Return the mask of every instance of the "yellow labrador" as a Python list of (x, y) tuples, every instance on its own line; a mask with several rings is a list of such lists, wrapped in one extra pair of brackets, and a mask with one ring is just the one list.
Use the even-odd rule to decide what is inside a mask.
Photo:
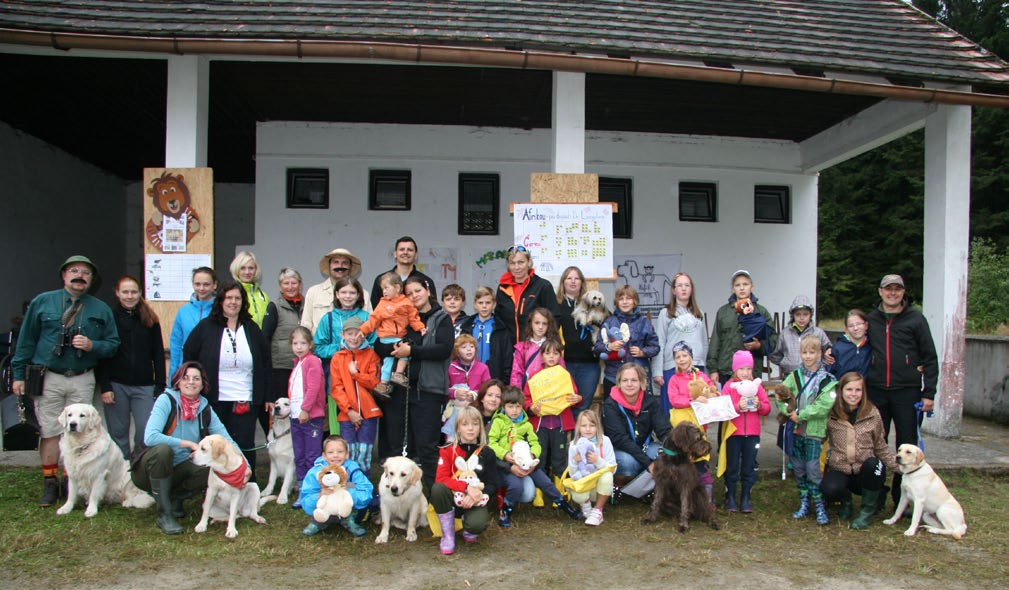
[[(238, 534), (235, 524), (237, 517), (247, 517), (260, 524), (265, 524), (266, 520), (257, 514), (260, 504), (260, 491), (257, 484), (245, 481), (241, 469), (249, 470), (243, 454), (221, 435), (209, 435), (200, 441), (197, 449), (192, 456), (193, 462), (197, 465), (209, 467), (208, 486), (201, 519), (194, 529), (198, 534), (206, 531), (209, 519), (213, 518), (215, 522), (227, 519), (226, 538), (235, 538)], [(231, 479), (236, 476), (237, 481)]]
[(417, 539), (416, 527), (425, 525), (428, 502), (423, 494), (421, 481), (422, 471), (416, 463), (406, 457), (394, 456), (387, 459), (383, 465), (383, 472), (379, 483), (381, 530), (375, 541), (378, 545), (388, 542), (390, 525), (406, 530), (406, 540), (411, 542)]
[(100, 502), (121, 504), (128, 508), (148, 508), (154, 504), (154, 498), (136, 487), (131, 480), (129, 465), (123, 457), (120, 449), (110, 437), (97, 410), (91, 404), (71, 404), (62, 411), (57, 420), (64, 429), (59, 445), (68, 477), (68, 496), (65, 504), (57, 510), (57, 514), (64, 515), (72, 512), (78, 497), (87, 498), (86, 517), (96, 516)]
[(920, 524), (924, 519), (924, 527), (931, 533), (951, 536), (959, 540), (966, 532), (965, 516), (962, 508), (924, 458), (923, 451), (913, 444), (903, 444), (898, 447), (896, 459), (902, 474), (901, 497), (895, 512), (891, 518), (883, 522), (890, 526), (898, 521), (910, 502), (913, 506), (911, 525), (904, 533), (907, 537), (915, 535)]
[[(267, 437), (270, 460), (270, 470), (268, 482), (261, 494), (264, 501), (274, 500), (273, 491), (278, 479), (282, 481), (279, 493), (275, 498), (278, 504), (287, 504), (291, 487), (295, 482), (295, 466), (293, 445), (291, 436), (291, 428), (292, 418), (290, 414), (290, 400), (286, 397), (276, 399), (273, 415), (273, 424)], [(299, 490), (295, 489), (295, 495)]]

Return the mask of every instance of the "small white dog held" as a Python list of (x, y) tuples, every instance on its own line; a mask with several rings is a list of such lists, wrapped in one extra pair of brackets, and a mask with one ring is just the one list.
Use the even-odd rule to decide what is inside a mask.
[(925, 529), (930, 533), (950, 536), (959, 540), (967, 531), (963, 509), (925, 459), (922, 451), (914, 444), (903, 444), (898, 447), (896, 458), (900, 471), (903, 475), (901, 485), (901, 496), (893, 516), (883, 522), (887, 525), (893, 525), (899, 520), (910, 503), (913, 508), (910, 527), (903, 533), (907, 536), (914, 536), (922, 522)]
[(260, 524), (265, 524), (266, 520), (257, 514), (260, 504), (260, 491), (256, 483), (248, 482), (245, 477), (249, 469), (244, 457), (227, 439), (220, 435), (209, 435), (200, 441), (197, 449), (192, 456), (192, 461), (197, 465), (209, 467), (208, 486), (201, 519), (194, 529), (197, 533), (205, 533), (210, 518), (215, 522), (227, 520), (226, 538), (234, 538), (239, 535), (235, 524), (238, 517), (246, 517)]

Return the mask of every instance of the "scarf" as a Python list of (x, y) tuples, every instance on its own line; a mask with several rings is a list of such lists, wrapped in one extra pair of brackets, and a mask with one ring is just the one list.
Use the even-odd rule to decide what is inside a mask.
[(250, 467), (244, 463), (230, 473), (222, 473), (215, 470), (214, 472), (219, 478), (230, 486), (238, 489), (242, 489), (246, 483), (244, 479), (246, 472)]
[(180, 394), (180, 402), (181, 420), (194, 420), (200, 404), (200, 396), (194, 399), (190, 399), (185, 396)]
[(295, 307), (300, 306), (303, 300), (303, 297), (301, 293), (298, 293), (295, 297), (291, 298), (286, 296), (282, 294), (283, 298), (294, 305)]
[(639, 413), (642, 406), (645, 393), (644, 391), (640, 391), (635, 403), (633, 404), (628, 401), (622, 391), (621, 392), (617, 386), (614, 386), (611, 391), (610, 395), (612, 399), (622, 407), (632, 412), (636, 417)]

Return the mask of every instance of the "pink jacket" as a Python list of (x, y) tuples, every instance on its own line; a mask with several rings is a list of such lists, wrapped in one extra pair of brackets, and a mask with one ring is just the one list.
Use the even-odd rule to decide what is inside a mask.
[(667, 391), (668, 399), (673, 408), (689, 408), (692, 400), (689, 391), (689, 382), (695, 379), (700, 379), (708, 385), (713, 385), (712, 381), (704, 372), (697, 370), (685, 373), (677, 372), (670, 378)]
[[(762, 385), (758, 385), (757, 398), (759, 406), (756, 412), (740, 412), (740, 416), (730, 421), (737, 429), (731, 436), (759, 436), (761, 432), (761, 424), (760, 417), (767, 416), (770, 411), (770, 402)], [(734, 406), (738, 413), (739, 402), (741, 397), (731, 384), (738, 383), (738, 379), (732, 378), (723, 386), (722, 395), (730, 395)]]
[(487, 381), (491, 378), (488, 366), (478, 360), (474, 360), (467, 371), (461, 361), (453, 360), (448, 369), (449, 398), (454, 400), (454, 385), (466, 383), (469, 389), (475, 392)]
[[(509, 384), (522, 389), (529, 377), (530, 377), (542, 369), (542, 357), (537, 353), (539, 345), (527, 340), (516, 344), (514, 348), (513, 364), (511, 370)], [(566, 364), (562, 357), (559, 364), (566, 368)]]
[[(296, 368), (300, 362), (302, 366), (302, 379), (303, 393), (302, 410), (308, 412), (310, 419), (320, 418), (324, 417), (326, 400), (325, 383), (325, 378), (322, 368), (321, 360), (313, 354), (309, 354), (301, 359), (295, 357), (294, 362)], [(296, 419), (296, 415), (291, 418)]]

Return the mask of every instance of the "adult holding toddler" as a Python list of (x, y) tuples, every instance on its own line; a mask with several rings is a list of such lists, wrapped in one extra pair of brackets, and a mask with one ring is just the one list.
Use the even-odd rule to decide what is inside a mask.
[(655, 323), (655, 331), (660, 347), (660, 352), (651, 359), (652, 379), (661, 389), (660, 399), (662, 408), (667, 411), (671, 408), (669, 400), (672, 394), (667, 385), (670, 380), (679, 370), (675, 357), (677, 344), (683, 342), (691, 352), (693, 367), (702, 374), (705, 372), (705, 359), (708, 347), (708, 339), (702, 313), (696, 301), (692, 278), (685, 273), (679, 273), (674, 276), (669, 305), (661, 311)]

